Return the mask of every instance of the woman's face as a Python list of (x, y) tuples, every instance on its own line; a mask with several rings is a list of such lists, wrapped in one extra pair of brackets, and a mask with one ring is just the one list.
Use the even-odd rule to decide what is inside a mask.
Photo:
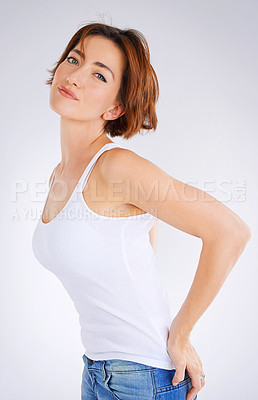
[[(66, 118), (75, 120), (97, 122), (114, 119), (123, 114), (123, 109), (117, 98), (125, 65), (125, 57), (119, 47), (110, 40), (100, 36), (90, 36), (85, 38), (84, 43), (83, 54), (77, 54), (80, 49), (79, 44), (70, 52), (65, 60), (60, 64), (55, 73), (50, 92), (50, 106), (53, 111)], [(64, 96), (58, 89), (61, 85), (75, 93), (78, 101)]]

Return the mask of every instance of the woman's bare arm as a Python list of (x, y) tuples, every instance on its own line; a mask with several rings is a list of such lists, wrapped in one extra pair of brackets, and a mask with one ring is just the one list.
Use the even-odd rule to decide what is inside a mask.
[(199, 237), (202, 241), (202, 247), (199, 262), (191, 288), (180, 310), (171, 325), (168, 340), (168, 351), (176, 367), (176, 371), (172, 384), (178, 383), (184, 379), (184, 373), (186, 368), (192, 380), (193, 387), (187, 395), (187, 400), (192, 400), (203, 385), (199, 377), (203, 372), (201, 360), (189, 340), (190, 333), (196, 323), (211, 303), (219, 291), (228, 275), (242, 253), (251, 235), (250, 227), (234, 212), (208, 193), (175, 179), (151, 162), (126, 149), (113, 149), (112, 154), (108, 154), (105, 160), (106, 175), (113, 181), (122, 182), (124, 199), (176, 228), (194, 236)]

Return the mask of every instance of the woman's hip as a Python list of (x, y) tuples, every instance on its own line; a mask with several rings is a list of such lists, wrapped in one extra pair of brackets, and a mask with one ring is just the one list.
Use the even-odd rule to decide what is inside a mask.
[(117, 359), (107, 360), (100, 360), (96, 361), (90, 360), (85, 354), (83, 355), (84, 367), (82, 385), (82, 400), (95, 399), (140, 400), (148, 400), (152, 399), (161, 400), (186, 400), (186, 396), (192, 385), (191, 380), (186, 369), (184, 380), (174, 387), (172, 384), (172, 380), (175, 373), (175, 369), (170, 370), (158, 368), (135, 362)]

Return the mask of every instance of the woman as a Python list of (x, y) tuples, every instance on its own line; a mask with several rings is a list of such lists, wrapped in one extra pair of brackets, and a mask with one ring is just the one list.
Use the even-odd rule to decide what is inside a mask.
[[(155, 108), (159, 92), (157, 77), (151, 65), (147, 42), (141, 33), (133, 29), (125, 30), (98, 23), (92, 23), (79, 29), (70, 41), (46, 83), (50, 85), (50, 108), (61, 116), (60, 132), (62, 158), (50, 177), (50, 188), (44, 209), (33, 236), (33, 251), (40, 263), (60, 279), (74, 302), (80, 318), (82, 342), (85, 348), (81, 393), (83, 399), (179, 399), (194, 400), (206, 381), (201, 360), (190, 341), (190, 333), (195, 324), (213, 300), (250, 238), (250, 229), (235, 213), (207, 193), (183, 183), (168, 175), (153, 163), (107, 138), (107, 132), (113, 137), (120, 136), (128, 140), (142, 129), (157, 129), (157, 119)], [(187, 298), (176, 316), (172, 319), (167, 293), (156, 272), (155, 263), (157, 219), (202, 239), (203, 245), (196, 274)]]

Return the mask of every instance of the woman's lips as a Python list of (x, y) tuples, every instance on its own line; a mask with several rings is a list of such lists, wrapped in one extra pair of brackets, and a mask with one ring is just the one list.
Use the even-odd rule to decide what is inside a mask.
[(78, 100), (76, 99), (71, 95), (65, 91), (58, 87), (59, 92), (65, 97), (69, 98), (73, 100)]

